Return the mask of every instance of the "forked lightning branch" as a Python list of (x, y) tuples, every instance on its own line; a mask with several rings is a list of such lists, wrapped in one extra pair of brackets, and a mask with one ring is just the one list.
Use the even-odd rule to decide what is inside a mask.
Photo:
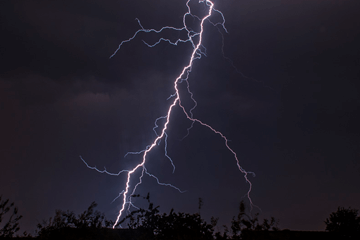
[[(156, 179), (158, 184), (171, 187), (176, 189), (180, 192), (183, 192), (178, 188), (170, 184), (160, 182), (158, 178), (147, 170), (146, 165), (151, 163), (151, 159), (148, 158), (148, 155), (154, 148), (159, 147), (160, 140), (165, 141), (165, 146), (164, 153), (171, 163), (173, 167), (173, 172), (175, 169), (175, 164), (167, 153), (167, 132), (171, 117), (172, 112), (177, 106), (181, 109), (186, 117), (191, 123), (192, 128), (196, 123), (205, 127), (212, 131), (222, 138), (226, 147), (233, 155), (236, 165), (249, 185), (247, 196), (251, 205), (252, 203), (250, 196), (252, 185), (248, 178), (248, 172), (242, 168), (236, 153), (228, 144), (228, 140), (223, 134), (204, 122), (194, 117), (193, 112), (197, 104), (189, 87), (188, 80), (189, 74), (191, 73), (194, 61), (200, 59), (205, 52), (201, 51), (205, 49), (202, 44), (204, 29), (204, 24), (209, 24), (214, 26), (223, 28), (226, 32), (224, 15), (218, 10), (214, 8), (214, 2), (209, 0), (198, 0), (198, 4), (202, 4), (206, 6), (206, 11), (205, 16), (200, 17), (192, 13), (192, 10), (189, 4), (191, 0), (186, 1), (187, 12), (182, 17), (182, 27), (165, 26), (160, 29), (147, 29), (142, 26), (141, 22), (137, 19), (140, 29), (135, 32), (133, 36), (128, 39), (121, 42), (116, 50), (111, 56), (112, 57), (116, 54), (122, 54), (118, 51), (128, 42), (136, 38), (139, 33), (160, 33), (167, 28), (174, 31), (186, 31), (186, 39), (177, 39), (175, 42), (165, 38), (159, 38), (157, 42), (153, 43), (143, 42), (149, 47), (154, 47), (161, 42), (166, 42), (174, 45), (183, 44), (187, 44), (193, 48), (192, 52), (189, 56), (188, 64), (184, 67), (173, 83), (175, 93), (171, 95), (171, 104), (168, 109), (164, 111), (164, 115), (156, 119), (154, 129), (158, 127), (161, 131), (158, 134), (155, 130), (156, 136), (150, 144), (144, 149), (138, 152), (130, 152), (127, 154), (137, 154), (142, 157), (142, 161), (131, 169), (126, 170), (122, 170), (117, 173), (113, 173), (109, 172), (105, 169), (101, 170), (95, 167), (89, 166), (83, 158), (81, 158), (88, 168), (95, 170), (101, 173), (117, 176), (125, 173), (127, 177), (122, 190), (117, 198), (122, 199), (122, 204), (115, 222), (113, 228), (117, 226), (126, 209), (133, 207), (137, 207), (132, 204), (131, 196), (136, 193), (136, 189), (142, 182), (145, 174)], [(194, 105), (188, 112), (182, 104), (178, 84), (185, 82), (187, 85), (187, 90), (190, 95)], [(186, 24), (187, 18), (193, 18), (198, 22), (200, 31), (196, 32)], [(213, 22), (210, 18), (214, 15), (219, 15), (220, 22)], [(159, 119), (166, 120), (162, 127), (157, 125)], [(141, 177), (134, 177), (135, 174)]]

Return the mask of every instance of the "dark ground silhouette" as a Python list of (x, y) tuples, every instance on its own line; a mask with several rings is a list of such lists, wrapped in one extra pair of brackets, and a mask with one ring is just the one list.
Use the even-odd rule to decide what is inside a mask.
[[(334, 239), (359, 239), (360, 227), (360, 218), (358, 215), (358, 210), (349, 208), (347, 209), (340, 207), (325, 220), (326, 227), (326, 231), (322, 232), (310, 231), (291, 231), (287, 229), (281, 231), (277, 226), (279, 221), (274, 218), (259, 220), (259, 213), (249, 214), (243, 201), (240, 203), (239, 212), (232, 220), (229, 228), (225, 226), (223, 232), (215, 232), (215, 227), (218, 219), (212, 217), (209, 224), (201, 218), (200, 211), (203, 204), (202, 199), (199, 199), (199, 212), (192, 214), (172, 211), (160, 214), (159, 207), (151, 203), (149, 194), (144, 198), (148, 204), (148, 209), (140, 209), (133, 211), (125, 217), (113, 228), (114, 222), (106, 219), (104, 215), (95, 209), (97, 205), (94, 201), (83, 213), (77, 215), (71, 211), (56, 210), (54, 216), (38, 224), (36, 232), (34, 236), (24, 233), (15, 237), (15, 233), (19, 231), (19, 221), (21, 217), (17, 212), (17, 208), (8, 200), (2, 200), (0, 197), (0, 239), (27, 239), (58, 240), (63, 239), (74, 240), (87, 239), (91, 240), (100, 239), (111, 240), (120, 239), (159, 240), (172, 239), (193, 240), (197, 239), (202, 240), (267, 240)], [(8, 214), (11, 210), (13, 210), (12, 214)], [(142, 197), (138, 195), (134, 197)]]

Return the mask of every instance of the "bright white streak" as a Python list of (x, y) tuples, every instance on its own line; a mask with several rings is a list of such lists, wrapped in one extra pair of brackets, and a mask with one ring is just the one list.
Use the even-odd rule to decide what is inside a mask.
[[(120, 43), (118, 48), (110, 58), (115, 55), (123, 44), (134, 39), (139, 32), (154, 32), (159, 33), (165, 29), (171, 29), (179, 31), (186, 30), (188, 34), (188, 39), (184, 40), (179, 39), (175, 42), (171, 42), (169, 39), (160, 38), (159, 41), (151, 45), (143, 41), (148, 47), (153, 47), (163, 41), (176, 45), (180, 42), (191, 42), (193, 49), (188, 65), (184, 67), (179, 75), (174, 82), (175, 94), (171, 95), (169, 99), (174, 98), (172, 103), (168, 109), (166, 116), (161, 117), (156, 120), (154, 130), (157, 136), (152, 143), (153, 144), (147, 146), (146, 149), (138, 152), (130, 152), (125, 155), (130, 154), (143, 154), (142, 160), (143, 161), (130, 170), (123, 170), (117, 173), (110, 173), (105, 169), (101, 171), (95, 167), (91, 167), (81, 158), (88, 168), (95, 170), (101, 173), (105, 173), (110, 175), (117, 176), (123, 173), (127, 172), (127, 178), (125, 190), (122, 190), (118, 197), (123, 196), (123, 202), (115, 223), (114, 222), (113, 229), (118, 224), (127, 204), (130, 206), (134, 206), (131, 201), (131, 197), (135, 192), (137, 188), (142, 182), (142, 177), (146, 174), (156, 179), (158, 184), (174, 188), (181, 192), (181, 190), (170, 184), (161, 183), (157, 177), (147, 172), (145, 166), (147, 154), (156, 146), (160, 143), (161, 139), (165, 137), (165, 155), (171, 162), (174, 172), (175, 166), (171, 159), (167, 154), (167, 142), (166, 144), (167, 136), (166, 131), (169, 123), (172, 110), (177, 104), (181, 107), (186, 116), (192, 123), (191, 127), (188, 130), (188, 135), (190, 129), (193, 125), (196, 122), (208, 128), (223, 138), (225, 142), (225, 145), (235, 158), (238, 168), (244, 175), (245, 180), (249, 184), (249, 188), (247, 192), (247, 196), (252, 208), (253, 204), (250, 195), (252, 185), (247, 176), (254, 173), (245, 171), (240, 165), (236, 152), (229, 147), (227, 138), (220, 132), (216, 130), (209, 125), (193, 117), (193, 111), (197, 105), (197, 104), (189, 88), (188, 81), (187, 84), (187, 89), (190, 94), (194, 104), (188, 113), (181, 103), (178, 87), (178, 84), (188, 80), (189, 73), (191, 72), (192, 65), (195, 59), (199, 59), (204, 52), (201, 51), (204, 27), (204, 23), (207, 19), (211, 24), (215, 26), (219, 24), (227, 31), (224, 25), (225, 19), (222, 13), (214, 8), (213, 2), (209, 0), (199, 0), (200, 3), (204, 1), (209, 8), (208, 14), (202, 18), (191, 14), (190, 6), (188, 5), (191, 0), (187, 0), (186, 5), (189, 11), (183, 15), (183, 21), (184, 27), (178, 28), (166, 26), (159, 30), (149, 29), (144, 29), (139, 20), (137, 20), (141, 28), (130, 38)], [(189, 30), (186, 24), (185, 19), (187, 15), (194, 17), (200, 21), (200, 32), (197, 33)], [(140, 168), (142, 168), (141, 175), (139, 178), (139, 182), (136, 183), (130, 194), (130, 183), (132, 174)], [(224, 22), (214, 24), (208, 19), (214, 11), (220, 14)], [(166, 120), (159, 136), (155, 130), (158, 126), (156, 122), (161, 118)], [(197, 35), (199, 39), (198, 44), (195, 45), (193, 39)]]
[[(206, 16), (202, 18), (200, 26), (201, 28), (199, 35), (199, 41), (193, 51), (188, 65), (184, 67), (180, 75), (176, 79), (174, 83), (174, 87), (176, 92), (176, 97), (173, 101), (168, 110), (167, 115), (166, 121), (160, 135), (156, 138), (148, 149), (144, 151), (142, 162), (130, 171), (128, 172), (127, 177), (126, 187), (125, 191), (123, 195), (123, 203), (115, 223), (114, 223), (113, 227), (114, 229), (120, 219), (125, 208), (127, 196), (130, 186), (130, 180), (131, 176), (138, 168), (143, 167), (146, 161), (146, 157), (149, 152), (156, 146), (158, 141), (163, 138), (168, 125), (173, 107), (175, 106), (180, 99), (179, 92), (177, 85), (178, 82), (188, 69), (190, 69), (194, 60), (196, 53), (200, 46), (202, 42), (203, 24), (206, 19), (210, 17), (213, 9), (213, 2), (206, 0), (209, 5), (209, 11)], [(189, 8), (188, 4), (190, 0), (188, 0), (187, 4), (188, 10)], [(185, 14), (183, 20), (185, 26)], [(187, 115), (188, 119), (190, 117)]]

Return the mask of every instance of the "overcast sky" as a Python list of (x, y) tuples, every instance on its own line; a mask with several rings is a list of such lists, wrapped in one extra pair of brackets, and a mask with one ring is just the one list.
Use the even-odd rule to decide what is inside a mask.
[[(21, 230), (33, 231), (37, 223), (54, 215), (55, 209), (83, 211), (95, 200), (99, 205), (98, 209), (114, 220), (122, 204), (121, 199), (112, 202), (123, 189), (125, 176), (108, 176), (89, 169), (80, 159), (80, 155), (92, 166), (114, 172), (134, 167), (141, 159), (139, 155), (124, 156), (128, 151), (141, 151), (156, 138), (153, 130), (155, 118), (165, 115), (171, 100), (166, 99), (174, 93), (173, 82), (188, 61), (192, 48), (189, 42), (173, 46), (164, 42), (151, 49), (142, 42), (155, 43), (160, 36), (172, 39), (183, 37), (183, 33), (166, 31), (161, 35), (140, 33), (132, 42), (126, 44), (110, 59), (120, 42), (131, 37), (140, 28), (135, 18), (139, 18), (144, 28), (160, 29), (164, 25), (182, 27), (182, 15), (187, 11), (184, 0), (123, 1), (119, 0), (27, 1), (16, 0), (0, 2), (1, 48), (0, 81), (0, 194), (14, 201), (22, 215)], [(325, 230), (325, 218), (339, 206), (360, 208), (360, 139), (359, 134), (360, 108), (360, 31), (359, 2), (348, 0), (293, 0), (216, 0), (215, 6), (226, 18), (227, 33), (209, 23), (205, 23), (203, 45), (206, 49), (206, 56), (195, 62), (189, 77), (190, 87), (198, 104), (194, 116), (219, 130), (230, 140), (229, 145), (237, 153), (242, 167), (255, 173), (257, 177), (249, 177), (253, 184), (251, 195), (253, 202), (261, 208), (263, 218), (273, 216), (280, 221), (279, 227), (295, 230)], [(168, 153), (177, 168), (172, 174), (172, 166), (164, 155), (164, 141), (148, 156), (147, 169), (158, 176), (161, 181), (174, 185), (187, 192), (181, 194), (174, 189), (157, 185), (154, 179), (145, 176), (137, 193), (145, 195), (150, 191), (151, 199), (164, 213), (172, 209), (193, 213), (197, 211), (199, 197), (203, 198), (202, 216), (208, 220), (210, 216), (220, 217), (220, 225), (229, 224), (249, 188), (232, 155), (225, 147), (223, 139), (199, 124), (195, 124), (188, 137), (182, 140), (191, 124), (177, 106), (171, 116), (168, 132)], [(208, 7), (193, 0), (191, 4), (196, 15), (204, 15)], [(192, 107), (184, 84), (179, 84), (185, 106)], [(211, 21), (218, 21), (220, 16), (215, 14)], [(188, 21), (195, 28), (197, 21)], [(144, 203), (138, 200), (137, 205), (144, 207)], [(222, 33), (225, 42), (222, 49)]]

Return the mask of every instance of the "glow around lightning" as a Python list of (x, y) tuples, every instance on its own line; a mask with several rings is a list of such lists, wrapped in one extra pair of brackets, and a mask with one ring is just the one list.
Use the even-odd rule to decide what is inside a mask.
[[(201, 18), (193, 14), (189, 6), (190, 0), (186, 2), (187, 11), (183, 16), (183, 27), (179, 28), (168, 26), (163, 27), (159, 30), (153, 29), (145, 29), (141, 24), (140, 20), (136, 19), (139, 23), (140, 29), (130, 38), (121, 42), (117, 50), (112, 54), (110, 58), (114, 56), (120, 49), (123, 45), (132, 40), (141, 32), (147, 33), (151, 32), (160, 33), (165, 29), (170, 29), (176, 31), (187, 31), (187, 39), (179, 39), (174, 42), (164, 38), (160, 38), (156, 43), (150, 44), (143, 41), (148, 47), (154, 47), (162, 41), (175, 45), (182, 43), (190, 43), (194, 49), (189, 57), (189, 61), (178, 76), (174, 81), (174, 87), (175, 93), (169, 97), (172, 101), (165, 115), (156, 119), (154, 130), (156, 137), (144, 150), (137, 152), (130, 152), (126, 154), (137, 154), (142, 155), (142, 161), (133, 168), (129, 170), (123, 170), (116, 173), (109, 173), (106, 169), (102, 170), (90, 166), (81, 158), (88, 168), (98, 171), (98, 172), (117, 176), (123, 173), (127, 173), (127, 178), (125, 186), (117, 198), (122, 197), (122, 205), (113, 228), (118, 224), (127, 207), (134, 206), (131, 201), (131, 197), (135, 192), (137, 187), (142, 183), (142, 179), (145, 174), (156, 179), (158, 184), (168, 186), (176, 189), (181, 192), (183, 192), (175, 186), (165, 183), (161, 183), (157, 177), (147, 171), (145, 165), (149, 160), (147, 157), (148, 153), (158, 146), (161, 140), (165, 141), (165, 155), (170, 161), (173, 167), (173, 171), (175, 171), (175, 165), (170, 157), (167, 153), (167, 135), (166, 131), (170, 122), (171, 113), (175, 106), (179, 106), (183, 111), (187, 119), (191, 121), (191, 126), (188, 130), (188, 135), (195, 122), (206, 127), (221, 137), (224, 141), (226, 147), (233, 155), (238, 168), (244, 175), (245, 180), (249, 184), (249, 188), (247, 192), (247, 196), (252, 206), (252, 202), (250, 196), (252, 185), (248, 178), (249, 173), (242, 168), (236, 153), (228, 144), (228, 139), (219, 131), (193, 116), (193, 111), (197, 105), (189, 86), (188, 81), (188, 77), (191, 71), (194, 60), (199, 59), (205, 54), (206, 50), (202, 45), (204, 27), (205, 21), (216, 27), (221, 26), (227, 32), (225, 25), (225, 19), (223, 15), (220, 11), (215, 9), (213, 1), (207, 0), (199, 0), (199, 4), (204, 3), (208, 7), (207, 14)], [(188, 112), (182, 104), (178, 86), (178, 84), (186, 80), (187, 88), (194, 105)], [(192, 30), (187, 26), (185, 21), (187, 16), (195, 17), (200, 23), (200, 31), (196, 32)], [(214, 23), (209, 18), (214, 14), (219, 14), (221, 17), (221, 22)], [(137, 182), (133, 183), (132, 175), (139, 169), (141, 169), (141, 174)], [(160, 127), (156, 123), (161, 119), (166, 119), (160, 133), (155, 130)], [(196, 44), (194, 39), (198, 39)], [(131, 189), (131, 184), (133, 187), (132, 192)]]

